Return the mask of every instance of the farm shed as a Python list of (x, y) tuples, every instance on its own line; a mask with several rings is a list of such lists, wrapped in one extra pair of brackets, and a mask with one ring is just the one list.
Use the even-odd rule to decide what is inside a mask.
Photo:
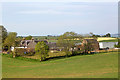
[(99, 49), (99, 44), (97, 40), (95, 39), (83, 39), (82, 43), (77, 43), (75, 44), (78, 49), (78, 50), (82, 50), (84, 48), (84, 44), (89, 44), (90, 42), (91, 47), (95, 48), (94, 49), (94, 51), (98, 51)]
[(99, 42), (100, 49), (101, 48), (115, 48), (114, 45), (119, 43), (117, 42)]
[(23, 48), (21, 49), (26, 48), (28, 47), (26, 47), (11, 47), (11, 51), (14, 51), (15, 48)]
[(57, 45), (56, 46), (56, 42), (49, 42), (48, 45), (50, 50), (52, 50), (56, 49)]
[(35, 49), (35, 46), (38, 42), (43, 41), (47, 44), (49, 43), (45, 40), (33, 40), (35, 39), (27, 40), (23, 39), (20, 43), (21, 44), (17, 47), (11, 47), (11, 51), (12, 51), (16, 48), (17, 49), (27, 49), (29, 50), (32, 49), (30, 50)]
[(94, 52), (95, 51), (99, 50), (99, 42), (95, 39), (84, 39), (82, 43), (85, 44), (91, 43), (90, 44), (92, 45), (90, 46), (94, 48)]
[(59, 47), (58, 47), (56, 42), (50, 42), (48, 43), (49, 49), (50, 50), (52, 51), (50, 52), (58, 51), (62, 51), (63, 49)]

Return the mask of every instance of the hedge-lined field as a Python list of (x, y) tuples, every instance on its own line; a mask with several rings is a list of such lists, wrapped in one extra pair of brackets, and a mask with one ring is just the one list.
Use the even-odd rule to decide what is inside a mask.
[(117, 38), (105, 37), (98, 37), (97, 41), (102, 42), (118, 42), (118, 39)]
[[(107, 37), (99, 37), (98, 36), (97, 41), (102, 42), (118, 42), (118, 39), (117, 38)], [(92, 38), (84, 38), (87, 39), (94, 39)]]
[(98, 39), (98, 41), (109, 40), (114, 40), (118, 38), (106, 37), (98, 37), (97, 41)]
[(117, 75), (118, 69), (118, 53), (116, 52), (111, 52), (107, 53), (100, 53), (92, 55), (80, 55), (67, 58), (58, 59), (54, 60), (55, 59), (41, 62), (37, 61), (29, 61), (18, 59), (7, 57), (10, 55), (3, 55), (2, 61), (3, 61), (2, 65), (2, 69), (3, 75), (2, 73), (3, 78), (61, 78), (59, 77), (66, 78), (99, 78), (117, 78), (118, 74)]
[[(99, 37), (98, 36), (97, 41), (102, 42), (117, 42), (117, 38), (107, 37)], [(37, 37), (33, 36), (33, 38), (42, 39), (46, 39), (47, 37), (48, 42), (57, 42), (58, 37), (49, 36), (51, 37), (43, 36), (35, 36)], [(92, 39), (90, 38), (84, 38), (87, 39)], [(79, 43), (79, 38), (78, 41)], [(77, 41), (77, 40), (76, 39), (76, 41)]]

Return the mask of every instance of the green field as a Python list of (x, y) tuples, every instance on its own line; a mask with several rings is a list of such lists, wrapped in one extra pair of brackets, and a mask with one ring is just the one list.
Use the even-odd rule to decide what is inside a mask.
[(100, 53), (92, 55), (81, 55), (65, 58), (53, 60), (43, 61), (45, 62), (32, 61), (28, 61), (17, 59), (12, 58), (8, 57), (5, 55), (3, 55), (2, 62), (3, 60), (2, 67), (2, 74), (3, 78), (117, 78), (118, 76), (118, 53), (116, 52), (111, 52), (107, 53)]
[[(57, 42), (58, 36), (48, 36), (50, 37), (46, 36), (34, 36), (32, 37), (39, 40), (44, 39), (48, 38), (47, 39), (47, 41), (50, 42)], [(118, 39), (117, 38), (109, 37), (98, 37), (97, 40), (99, 42), (118, 42)], [(81, 41), (78, 40), (74, 40), (79, 43)], [(87, 39), (94, 39), (92, 38), (84, 38)]]
[(55, 40), (59, 38), (56, 36), (48, 36), (50, 37), (46, 36), (33, 36), (33, 38), (37, 39), (35, 38), (40, 39), (47, 39), (45, 38), (50, 39), (54, 39)]
[(118, 42), (118, 39), (115, 39), (111, 40), (104, 40), (98, 42)]

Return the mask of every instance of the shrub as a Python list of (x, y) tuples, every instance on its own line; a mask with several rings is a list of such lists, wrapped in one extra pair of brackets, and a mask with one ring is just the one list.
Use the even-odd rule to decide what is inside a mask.
[(35, 51), (33, 48), (15, 48), (14, 53), (13, 51), (13, 56), (19, 56), (30, 55), (34, 55)]
[(45, 60), (48, 55), (49, 48), (47, 44), (43, 41), (39, 42), (38, 42), (35, 47), (35, 51), (37, 55), (38, 54), (40, 57), (40, 61), (41, 61)]

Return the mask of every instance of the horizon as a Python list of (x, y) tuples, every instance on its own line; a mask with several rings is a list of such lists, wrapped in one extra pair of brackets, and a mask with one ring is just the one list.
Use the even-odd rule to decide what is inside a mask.
[[(17, 36), (27, 37), (26, 36), (34, 36), (35, 37), (35, 36), (47, 36), (50, 35), (50, 36), (59, 36), (62, 35), (61, 33), (60, 35), (51, 35), (51, 34), (46, 34), (46, 35), (18, 35), (18, 33), (17, 33)], [(111, 35), (119, 35), (120, 33), (114, 33), (114, 34), (110, 33)], [(106, 35), (107, 33), (104, 34), (95, 34), (95, 35), (100, 35), (100, 36)], [(7, 30), (8, 33), (13, 31), (10, 31), (8, 32), (8, 31), (4, 25), (0, 25), (0, 26), (3, 26)], [(80, 35), (87, 35), (87, 34), (90, 34), (90, 32), (89, 33), (80, 34)], [(72, 32), (72, 31), (68, 31), (68, 32)], [(92, 32), (94, 34), (94, 32)], [(77, 34), (79, 34), (78, 32)], [(15, 32), (15, 31), (14, 31)], [(76, 32), (75, 32), (76, 33)], [(64, 34), (64, 33), (63, 33)]]
[[(35, 37), (35, 36), (47, 36), (50, 35), (50, 36), (59, 36), (62, 35), (61, 33), (60, 35), (51, 35), (51, 34), (46, 34), (46, 35), (30, 35), (29, 33), (28, 35), (18, 35), (18, 33), (17, 33), (17, 36), (27, 37), (27, 36), (34, 36)], [(107, 33), (104, 33), (104, 34), (96, 34), (94, 32), (91, 32), (96, 35), (100, 35), (100, 36), (106, 35)], [(110, 33), (111, 35), (120, 35), (120, 33)], [(0, 25), (0, 26), (4, 26), (5, 29), (7, 30), (8, 34), (9, 32), (15, 32), (15, 31), (8, 31), (4, 25)], [(87, 35), (90, 34), (90, 32), (89, 33), (84, 33), (85, 34), (77, 33), (77, 34), (80, 34), (80, 35)], [(72, 31), (68, 31), (68, 32), (72, 32)], [(75, 32), (76, 33), (76, 32)], [(64, 34), (64, 33), (63, 33)]]

